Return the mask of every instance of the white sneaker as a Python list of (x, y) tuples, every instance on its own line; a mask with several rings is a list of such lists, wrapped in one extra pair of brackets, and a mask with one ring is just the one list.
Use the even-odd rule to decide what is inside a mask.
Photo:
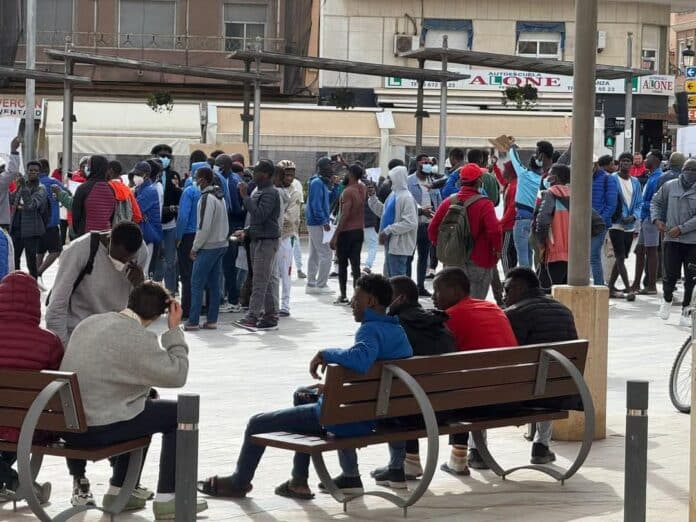
[(661, 305), (660, 304), (659, 314), (658, 314), (660, 318), (664, 320), (668, 320), (669, 318), (672, 304), (671, 302), (663, 301)]
[(404, 472), (407, 480), (414, 480), (423, 475), (423, 470), (420, 461), (416, 462), (411, 461), (407, 458), (404, 462)]
[(692, 322), (691, 315), (692, 311), (690, 307), (686, 307), (688, 308), (683, 308), (681, 313), (679, 325), (683, 327), (690, 327), (692, 326)]
[(74, 506), (95, 506), (96, 503), (92, 493), (89, 480), (84, 477), (73, 481), (73, 494), (71, 500), (71, 504)]
[(336, 292), (327, 286), (323, 286), (325, 287), (316, 287), (316, 292), (313, 292), (320, 295), (328, 295), (333, 294)]
[(318, 287), (314, 286), (306, 286), (306, 288), (305, 290), (306, 294), (318, 294), (319, 292), (319, 291)]
[(235, 305), (227, 303), (220, 305), (219, 310), (220, 313), (230, 313), (234, 311)]

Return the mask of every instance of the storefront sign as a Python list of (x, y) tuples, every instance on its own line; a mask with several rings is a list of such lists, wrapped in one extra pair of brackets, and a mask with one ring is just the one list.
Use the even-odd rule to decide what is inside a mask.
[(696, 108), (696, 94), (692, 94), (687, 97), (688, 101), (688, 104), (687, 104), (689, 108)]
[[(520, 71), (489, 69), (472, 67), (458, 72), (465, 72), (471, 76), (469, 79), (452, 82), (448, 82), (448, 89), (476, 91), (501, 91), (508, 87), (531, 85), (537, 89), (539, 93), (573, 93), (573, 77)], [(633, 78), (633, 93), (668, 96), (674, 93), (674, 76), (658, 75), (652, 75), (639, 78)], [(623, 94), (625, 90), (625, 82), (621, 79), (616, 80), (596, 80), (596, 93), (612, 93)], [(402, 88), (417, 89), (417, 81), (398, 78), (388, 77), (385, 84), (386, 88)], [(425, 82), (425, 89), (439, 89), (439, 82)]]
[[(18, 96), (0, 96), (0, 118), (25, 118), (25, 101), (24, 97)], [(41, 119), (42, 115), (42, 100), (38, 99), (36, 103), (35, 108), (35, 119)]]
[(696, 80), (687, 80), (685, 83), (685, 91), (688, 93), (696, 93)]

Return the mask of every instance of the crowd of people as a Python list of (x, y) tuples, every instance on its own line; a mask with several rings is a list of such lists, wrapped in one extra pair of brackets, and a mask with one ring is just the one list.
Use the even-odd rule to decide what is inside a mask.
[[(379, 360), (577, 339), (572, 312), (548, 294), (567, 279), (571, 193), (570, 147), (561, 154), (548, 141), (541, 141), (525, 162), (513, 137), (496, 137), (500, 159), (481, 149), (452, 149), (441, 172), (433, 158), (421, 153), (409, 163), (393, 158), (383, 179), (370, 179), (362, 162), (347, 164), (341, 156), (319, 158), (315, 172), (303, 186), (292, 160), (261, 160), (249, 168), (242, 154), (192, 152), (185, 175), (173, 170), (173, 148), (162, 143), (125, 174), (122, 165), (101, 155), (84, 156), (67, 180), (44, 160), (28, 161), (20, 174), (19, 139), (12, 140), (9, 163), (0, 172), (0, 321), (16, 325), (0, 348), (0, 367), (73, 371), (78, 374), (88, 425), (86, 433), (63, 435), (67, 443), (96, 446), (159, 433), (163, 434), (157, 492), (138, 484), (126, 509), (141, 509), (151, 499), (156, 520), (174, 518), (176, 401), (160, 400), (155, 387), (182, 387), (190, 370), (185, 332), (217, 329), (221, 312), (241, 314), (234, 325), (252, 331), (276, 330), (291, 313), (293, 263), (308, 295), (332, 295), (329, 279), (336, 273), (339, 291), (333, 304), (350, 306), (358, 326), (351, 348), (320, 350), (310, 362), (311, 376), (330, 363), (364, 374)], [(696, 161), (673, 152), (663, 174), (661, 153), (652, 150), (644, 161), (640, 154), (596, 157), (592, 177), (592, 237), (588, 270), (595, 285), (604, 285), (607, 250), (612, 264), (606, 281), (611, 297), (635, 300), (637, 294), (656, 294), (659, 269), (664, 283), (660, 317), (668, 319), (676, 285), (685, 269), (681, 322), (688, 322), (696, 261)], [(249, 420), (234, 473), (200, 481), (198, 490), (210, 496), (243, 497), (248, 493), (264, 449), (250, 442), (253, 434), (280, 431), (347, 436), (369, 434), (374, 424), (321, 426), (321, 384), (296, 390), (294, 408), (259, 414)], [(389, 465), (371, 472), (377, 484), (400, 489), (422, 472), (417, 441), (389, 444)], [(487, 467), (467, 433), (450, 437), (451, 455), (441, 469), (458, 476)], [(276, 488), (279, 495), (302, 499), (314, 497), (308, 483), (309, 456), (296, 454), (290, 479)], [(96, 505), (84, 461), (68, 459), (75, 506)], [(363, 491), (355, 450), (340, 450), (341, 474), (335, 482), (347, 494)], [(531, 450), (531, 463), (552, 463), (551, 423), (539, 424)], [(11, 501), (17, 484), (13, 453), (0, 453), (0, 496)], [(128, 458), (117, 456), (103, 504), (113, 503), (124, 481)], [(165, 313), (169, 327), (160, 339), (146, 328)], [(626, 264), (636, 238), (636, 273), (631, 284)], [(49, 293), (41, 277), (56, 260), (59, 264)], [(304, 274), (300, 236), (306, 226), (309, 256)], [(0, 428), (0, 438), (16, 442), (18, 432)], [(37, 495), (46, 502), (51, 488), (36, 483)], [(384, 247), (384, 267), (374, 267), (378, 247)], [(41, 327), (41, 291), (46, 300), (45, 329)], [(431, 298), (434, 310), (421, 305)], [(502, 218), (495, 212), (502, 200)], [(22, 253), (28, 273), (22, 272)]]

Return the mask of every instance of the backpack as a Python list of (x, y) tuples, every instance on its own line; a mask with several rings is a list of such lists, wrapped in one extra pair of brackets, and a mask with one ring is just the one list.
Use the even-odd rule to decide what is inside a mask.
[(459, 202), (457, 194), (450, 196), (450, 206), (438, 230), (437, 257), (445, 266), (461, 266), (470, 259), (474, 245), (471, 233), (467, 210), (475, 202), (486, 197), (482, 195), (473, 196), (464, 202)]
[[(99, 232), (90, 232), (90, 248), (88, 260), (86, 264), (82, 269), (74, 281), (71, 292), (71, 296), (79, 286), (83, 280), (85, 276), (92, 273), (94, 266), (94, 261), (99, 248), (101, 233)], [(48, 306), (52, 291), (47, 295), (46, 302), (46, 306)]]
[(129, 198), (122, 201), (116, 200), (116, 205), (112, 219), (112, 227), (124, 221), (133, 221), (133, 213), (132, 204)]

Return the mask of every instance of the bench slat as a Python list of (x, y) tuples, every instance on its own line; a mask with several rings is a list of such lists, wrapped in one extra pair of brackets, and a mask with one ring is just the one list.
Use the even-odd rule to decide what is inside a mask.
[[(254, 444), (311, 454), (340, 449), (361, 447), (398, 440), (411, 440), (427, 436), (425, 429), (401, 429), (389, 427), (380, 427), (375, 433), (362, 437), (340, 438), (324, 438), (314, 435), (280, 432), (254, 435), (250, 438)], [(440, 425), (438, 429), (441, 435), (496, 428), (508, 426), (517, 426), (534, 422), (541, 422), (567, 418), (569, 412), (563, 411), (549, 411), (521, 410), (518, 415), (495, 418), (480, 418), (464, 419), (460, 422)]]
[[(30, 453), (93, 461), (97, 461), (126, 453), (136, 449), (148, 446), (150, 442), (150, 437), (146, 437), (103, 447), (78, 449), (67, 446), (63, 442), (58, 443), (40, 444), (33, 445)], [(17, 451), (17, 444), (6, 441), (0, 441), (0, 451)]]
[[(36, 429), (57, 432), (66, 432), (83, 431), (77, 430), (67, 429), (63, 413), (43, 412), (39, 419)], [(23, 422), (27, 412), (25, 409), (0, 408), (0, 425), (7, 427), (21, 428)]]
[[(29, 409), (36, 398), (39, 390), (22, 390), (14, 388), (7, 388), (3, 382), (0, 386), (0, 408), (4, 407), (16, 409)], [(46, 409), (56, 413), (62, 412), (62, 405), (59, 396), (54, 396), (47, 405)]]

